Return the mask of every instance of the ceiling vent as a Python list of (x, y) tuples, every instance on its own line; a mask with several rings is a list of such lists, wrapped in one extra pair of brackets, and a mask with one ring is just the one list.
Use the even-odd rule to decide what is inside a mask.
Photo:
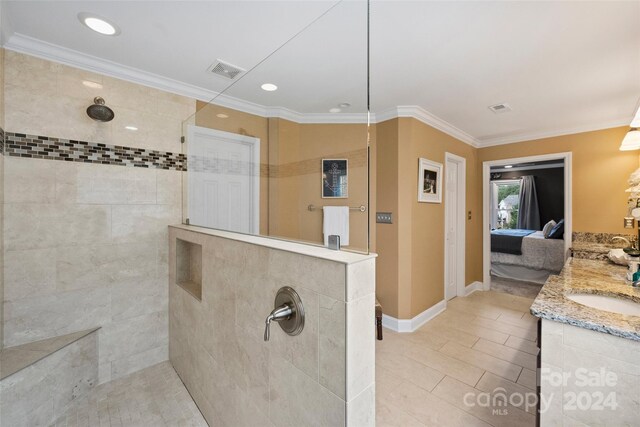
[(501, 104), (497, 104), (489, 106), (488, 108), (492, 111), (497, 114), (499, 114), (507, 112), (512, 111), (511, 107), (506, 103), (499, 103)]
[(241, 74), (245, 72), (246, 70), (217, 59), (215, 63), (208, 68), (208, 72), (212, 73), (218, 76), (231, 80), (233, 80)]

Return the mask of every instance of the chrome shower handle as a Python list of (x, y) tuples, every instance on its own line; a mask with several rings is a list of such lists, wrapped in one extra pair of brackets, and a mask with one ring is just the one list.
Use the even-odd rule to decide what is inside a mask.
[(290, 319), (292, 314), (294, 313), (292, 307), (286, 303), (281, 306), (274, 309), (267, 317), (265, 323), (264, 341), (269, 341), (270, 335), (270, 327), (271, 321), (275, 321), (279, 322), (283, 320), (287, 320)]
[(300, 298), (296, 291), (292, 288), (288, 286), (284, 286), (277, 291), (274, 303), (274, 309), (267, 317), (265, 323), (264, 341), (269, 341), (270, 335), (270, 326), (272, 321), (277, 321), (282, 330), (288, 335), (293, 336), (300, 334), (304, 328), (305, 314), (304, 307)]

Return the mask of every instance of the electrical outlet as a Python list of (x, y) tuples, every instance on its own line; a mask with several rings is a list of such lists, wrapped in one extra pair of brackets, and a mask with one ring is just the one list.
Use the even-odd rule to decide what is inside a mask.
[(377, 223), (381, 223), (392, 224), (392, 213), (390, 212), (377, 212), (376, 215), (376, 221)]
[(468, 211), (467, 215), (467, 219), (470, 220), (472, 219), (472, 211)]

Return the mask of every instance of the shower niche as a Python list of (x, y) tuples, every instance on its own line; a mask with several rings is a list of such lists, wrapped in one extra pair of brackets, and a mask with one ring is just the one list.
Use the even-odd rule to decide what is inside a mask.
[(182, 288), (198, 300), (201, 301), (202, 297), (202, 246), (198, 244), (186, 241), (180, 239), (176, 239), (176, 284)]

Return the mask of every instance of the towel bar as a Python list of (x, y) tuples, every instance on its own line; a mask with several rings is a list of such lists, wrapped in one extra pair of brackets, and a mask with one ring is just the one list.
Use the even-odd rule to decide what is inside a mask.
[[(359, 211), (362, 212), (364, 212), (368, 209), (363, 205), (356, 207), (349, 207), (349, 210)], [(318, 207), (312, 204), (309, 204), (307, 208), (308, 208), (308, 211), (314, 211), (319, 208), (322, 208), (323, 206)]]

